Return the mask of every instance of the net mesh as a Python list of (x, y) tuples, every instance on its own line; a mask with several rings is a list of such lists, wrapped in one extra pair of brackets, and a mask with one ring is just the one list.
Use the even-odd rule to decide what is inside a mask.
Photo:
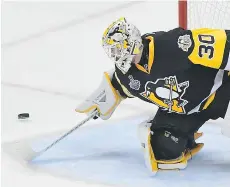
[(212, 1), (214, 0), (208, 0), (196, 1), (188, 0), (188, 7), (187, 11), (188, 15), (188, 27), (189, 29), (205, 27), (208, 28), (230, 29), (230, 0), (226, 1), (226, 0), (218, 0)]

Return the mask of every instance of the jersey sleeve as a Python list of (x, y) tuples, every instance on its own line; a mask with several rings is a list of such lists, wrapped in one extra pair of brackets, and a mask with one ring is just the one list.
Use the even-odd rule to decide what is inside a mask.
[(116, 77), (116, 76), (115, 72), (112, 77), (112, 80), (111, 81), (113, 86), (120, 94), (123, 98), (134, 98), (128, 94), (126, 94), (125, 90), (124, 92), (124, 87), (123, 89), (120, 83), (119, 83)]
[[(189, 31), (186, 31), (191, 33), (191, 44), (192, 44), (190, 52), (188, 56), (189, 61), (194, 64), (198, 64), (207, 67), (217, 69), (221, 69), (230, 71), (230, 61), (229, 57), (230, 45), (230, 30), (210, 29), (204, 28), (200, 28), (202, 29), (197, 29)], [(181, 42), (181, 48), (185, 45), (183, 39), (183, 35), (182, 35), (178, 37), (178, 42)]]

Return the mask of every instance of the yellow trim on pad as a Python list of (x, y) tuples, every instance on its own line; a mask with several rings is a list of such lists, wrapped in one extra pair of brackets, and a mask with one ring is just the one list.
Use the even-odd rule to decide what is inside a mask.
[(97, 105), (93, 105), (87, 109), (85, 110), (81, 110), (83, 111), (76, 109), (74, 110), (77, 112), (82, 113), (86, 113), (92, 111), (90, 110), (94, 110), (97, 109), (99, 113), (103, 115), (103, 116), (106, 116), (110, 114), (119, 103), (121, 101), (121, 97), (120, 97), (115, 89), (112, 84), (108, 73), (106, 71), (104, 74), (107, 81), (108, 81), (109, 85), (112, 90), (116, 100), (115, 104), (104, 114), (102, 114), (100, 110)]
[(212, 102), (213, 102), (215, 98), (216, 92), (215, 92), (210, 96), (209, 97), (206, 102), (203, 108), (203, 110), (207, 109)]

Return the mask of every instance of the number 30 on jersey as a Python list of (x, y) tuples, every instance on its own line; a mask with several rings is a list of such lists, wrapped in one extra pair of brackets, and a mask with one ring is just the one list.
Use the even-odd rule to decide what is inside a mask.
[(223, 58), (225, 48), (226, 40), (226, 34), (224, 30), (204, 29), (198, 29), (196, 30), (192, 30), (192, 35), (194, 43), (194, 47), (192, 52), (189, 56), (190, 61), (195, 64), (199, 64), (205, 66), (218, 69), (221, 66)]

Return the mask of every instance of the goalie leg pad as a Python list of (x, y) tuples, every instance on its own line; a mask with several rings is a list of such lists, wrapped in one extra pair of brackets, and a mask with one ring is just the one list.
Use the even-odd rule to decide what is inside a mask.
[(145, 121), (139, 125), (138, 130), (138, 136), (140, 140), (142, 148), (144, 153), (145, 163), (152, 175), (156, 174), (158, 170), (172, 170), (185, 169), (187, 166), (187, 162), (196, 154), (201, 150), (204, 144), (190, 144), (194, 146), (190, 148), (187, 147), (189, 141), (191, 142), (202, 135), (202, 133), (197, 133), (192, 136), (192, 140), (189, 140), (189, 138), (179, 138), (175, 136), (171, 132), (163, 130), (160, 132), (154, 132), (150, 130), (151, 122)]

